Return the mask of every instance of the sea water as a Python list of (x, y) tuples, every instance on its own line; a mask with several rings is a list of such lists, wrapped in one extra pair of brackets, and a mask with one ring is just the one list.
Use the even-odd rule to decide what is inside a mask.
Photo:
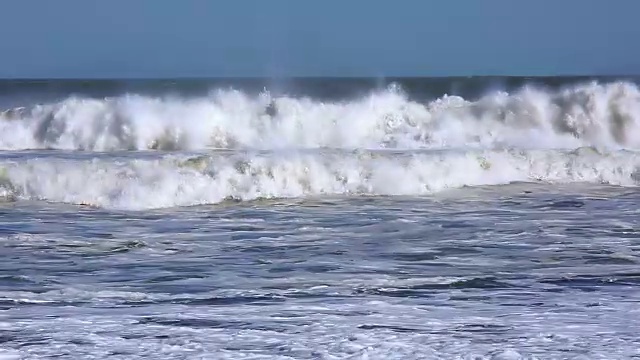
[(637, 185), (640, 162), (640, 90), (632, 79), (544, 79), (535, 84), (527, 79), (470, 79), (407, 79), (390, 82), (329, 79), (283, 84), (229, 82), (7, 82), (0, 84), (0, 298), (0, 359), (9, 359), (529, 359), (628, 359), (640, 357), (640, 235)]

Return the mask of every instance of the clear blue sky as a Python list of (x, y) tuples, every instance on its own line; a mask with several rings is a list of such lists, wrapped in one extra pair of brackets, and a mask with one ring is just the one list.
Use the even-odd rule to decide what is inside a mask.
[(394, 76), (518, 74), (535, 75), (581, 73), (640, 74), (640, 0), (254, 0), (0, 0), (0, 77), (165, 77), (198, 76)]

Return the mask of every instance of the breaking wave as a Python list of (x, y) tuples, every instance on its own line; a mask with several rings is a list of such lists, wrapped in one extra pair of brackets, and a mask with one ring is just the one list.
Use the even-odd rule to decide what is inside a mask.
[(204, 96), (187, 98), (126, 95), (101, 99), (70, 97), (58, 102), (5, 110), (0, 116), (0, 167), (0, 200), (7, 201), (26, 199), (135, 210), (220, 203), (229, 200), (243, 200), (354, 195), (426, 195), (453, 188), (526, 182), (571, 183), (582, 182), (635, 186), (640, 175), (640, 89), (630, 82), (591, 83), (554, 90), (526, 87), (512, 93), (493, 91), (473, 101), (452, 95), (421, 103), (405, 94), (397, 85), (348, 101), (323, 101), (306, 97), (272, 96), (267, 92), (255, 95), (233, 90), (219, 90)]
[(600, 83), (594, 82), (553, 91), (527, 87), (513, 93), (493, 92), (473, 101), (456, 96), (446, 96), (430, 101), (420, 102), (409, 99), (397, 85), (351, 101), (331, 102), (285, 96), (275, 97), (266, 92), (253, 96), (241, 91), (221, 90), (196, 98), (179, 98), (126, 95), (102, 99), (71, 97), (59, 102), (5, 110), (0, 116), (0, 150), (51, 149), (94, 151), (137, 150), (198, 150), (215, 148), (234, 149), (328, 148), (403, 149), (480, 148), (573, 148), (587, 146), (640, 149), (640, 92), (636, 84), (625, 82)]
[(3, 173), (0, 185), (8, 198), (42, 200), (132, 210), (218, 203), (227, 200), (252, 200), (266, 198), (314, 197), (332, 195), (426, 195), (446, 189), (480, 185), (496, 185), (519, 181), (548, 182), (552, 183), (591, 182), (634, 186), (640, 159), (640, 154), (628, 151), (602, 152), (592, 148), (581, 148), (576, 150), (493, 150), (404, 152), (396, 151), (332, 151), (245, 153), (215, 153), (199, 156), (167, 155), (154, 159), (31, 159), (24, 161), (5, 161), (0, 163)]

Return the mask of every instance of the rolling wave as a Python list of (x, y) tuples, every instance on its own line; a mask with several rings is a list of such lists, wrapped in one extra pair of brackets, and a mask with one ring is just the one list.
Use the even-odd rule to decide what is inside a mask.
[(426, 195), (449, 189), (467, 186), (496, 185), (522, 181), (529, 182), (566, 183), (584, 182), (623, 185), (635, 185), (640, 164), (640, 153), (625, 150), (606, 152), (587, 147), (574, 150), (543, 150), (387, 151), (297, 151), (252, 153), (240, 152), (213, 152), (207, 155), (193, 156), (168, 154), (154, 159), (133, 158), (129, 159), (92, 158), (82, 159), (36, 158), (24, 160), (5, 160), (1, 162), (0, 188), (5, 200), (27, 199), (87, 205), (115, 209), (137, 210), (218, 203), (229, 200), (254, 200), (258, 199), (355, 195)]
[(640, 88), (629, 82), (591, 83), (554, 90), (526, 87), (514, 92), (491, 92), (473, 101), (446, 95), (431, 101), (419, 102), (394, 85), (352, 100), (324, 101), (307, 97), (272, 96), (268, 91), (256, 95), (234, 90), (221, 90), (197, 97), (161, 97), (130, 95), (102, 98), (68, 97), (61, 101), (5, 110), (0, 118), (0, 200), (11, 201), (25, 199), (88, 205), (107, 208), (137, 210), (218, 203), (231, 200), (359, 195), (427, 195), (454, 188), (526, 182), (571, 183), (583, 182), (636, 186), (640, 161)]
[(593, 82), (553, 91), (527, 87), (515, 92), (492, 92), (474, 101), (455, 96), (445, 96), (426, 102), (411, 100), (396, 85), (354, 100), (326, 102), (302, 97), (272, 96), (267, 92), (254, 96), (241, 91), (221, 90), (200, 97), (180, 98), (127, 95), (100, 99), (77, 97), (70, 97), (58, 102), (6, 110), (0, 114), (0, 150), (55, 149), (90, 151), (146, 150), (260, 149), (305, 148), (422, 149), (468, 148), (477, 149), (514, 148), (538, 149), (543, 148), (575, 148), (583, 146), (635, 149), (640, 148), (640, 91), (636, 85), (626, 82), (597, 83)]

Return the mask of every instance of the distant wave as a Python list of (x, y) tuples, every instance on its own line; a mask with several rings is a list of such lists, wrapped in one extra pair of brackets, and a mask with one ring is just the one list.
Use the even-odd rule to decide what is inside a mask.
[(33, 199), (118, 209), (140, 210), (144, 209), (219, 203), (229, 200), (251, 200), (267, 198), (286, 198), (355, 195), (425, 195), (465, 186), (496, 185), (516, 182), (576, 183), (580, 182), (603, 183), (627, 186), (637, 184), (640, 153), (625, 150), (607, 152), (588, 147), (574, 150), (544, 150), (388, 151), (339, 151), (335, 150), (252, 153), (240, 152), (215, 152), (202, 156), (164, 155), (154, 159), (127, 158), (115, 159), (107, 157), (82, 159), (38, 158), (16, 161), (5, 160), (0, 163), (0, 194), (4, 200)]
[(491, 149), (500, 148), (574, 148), (585, 146), (636, 149), (640, 148), (640, 91), (636, 85), (626, 82), (597, 83), (593, 82), (563, 89), (550, 91), (526, 87), (512, 93), (492, 92), (473, 102), (457, 96), (444, 96), (433, 101), (422, 103), (408, 98), (399, 87), (393, 86), (350, 101), (325, 102), (303, 97), (273, 97), (267, 91), (257, 96), (240, 91), (220, 90), (209, 95), (186, 99), (129, 95), (100, 99), (71, 97), (59, 102), (5, 110), (0, 115), (0, 150), (55, 149), (94, 151), (135, 150), (199, 150), (215, 148), (233, 149), (333, 148), (400, 149), (432, 149), (455, 148)]

